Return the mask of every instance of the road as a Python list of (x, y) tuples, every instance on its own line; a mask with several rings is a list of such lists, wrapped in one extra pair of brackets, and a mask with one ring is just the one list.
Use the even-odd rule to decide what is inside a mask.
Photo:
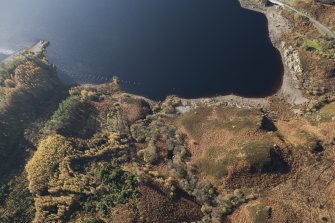
[(285, 7), (307, 18), (312, 22), (313, 22), (315, 26), (323, 32), (330, 37), (335, 38), (335, 33), (330, 29), (326, 26), (321, 23), (317, 20), (311, 17), (305, 13), (298, 10), (292, 6), (288, 4), (278, 0), (269, 0), (269, 2), (280, 6)]

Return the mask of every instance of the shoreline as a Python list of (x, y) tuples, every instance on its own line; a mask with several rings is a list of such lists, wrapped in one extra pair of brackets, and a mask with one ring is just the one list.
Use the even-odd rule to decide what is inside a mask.
[(266, 7), (264, 4), (264, 6), (254, 0), (238, 0), (242, 8), (260, 13), (262, 13), (266, 18), (268, 23), (268, 27), (269, 37), (271, 41), (273, 46), (279, 51), (283, 65), (284, 70), (282, 84), (280, 88), (276, 94), (281, 95), (289, 104), (294, 105), (303, 105), (308, 103), (309, 99), (305, 98), (302, 91), (299, 87), (299, 84), (297, 80), (297, 76), (302, 75), (302, 69), (300, 64), (300, 60), (296, 51), (291, 47), (286, 45), (286, 43), (281, 41), (280, 39), (285, 31), (289, 31), (291, 27), (290, 22), (283, 17), (282, 17), (278, 6), (275, 5)]
[[(297, 52), (288, 46), (287, 47), (285, 42), (280, 42), (280, 37), (282, 36), (283, 32), (289, 30), (290, 26), (289, 22), (281, 16), (277, 6), (266, 7), (260, 5), (255, 2), (257, 0), (238, 0), (242, 8), (256, 12), (261, 13), (266, 17), (268, 25), (268, 31), (270, 40), (274, 48), (276, 48), (280, 54), (283, 65), (283, 73), (281, 86), (277, 92), (269, 96), (261, 98), (250, 98), (234, 95), (228, 95), (212, 97), (207, 97), (192, 99), (187, 99), (176, 97), (181, 100), (181, 106), (177, 108), (180, 112), (184, 112), (200, 106), (220, 106), (218, 105), (232, 106), (240, 108), (266, 108), (270, 106), (269, 98), (277, 96), (281, 98), (294, 107), (298, 106), (299, 107), (307, 104), (310, 100), (304, 97), (302, 91), (298, 86), (297, 76), (301, 75), (300, 67), (296, 68), (296, 64), (301, 64), (299, 58), (290, 58), (297, 55)], [(293, 61), (298, 59), (299, 61)], [(300, 72), (300, 74), (296, 74)]]

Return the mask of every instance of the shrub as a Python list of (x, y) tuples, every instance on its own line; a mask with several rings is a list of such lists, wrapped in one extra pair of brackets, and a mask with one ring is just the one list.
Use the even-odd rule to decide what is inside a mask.
[(147, 128), (148, 128), (146, 123), (142, 119), (131, 126), (131, 132), (133, 137), (136, 141), (140, 143), (144, 142), (146, 138), (148, 133), (147, 132)]
[(215, 190), (212, 185), (207, 182), (197, 182), (197, 183), (193, 191), (192, 195), (196, 197), (198, 201), (202, 202), (203, 203), (210, 203), (214, 200), (215, 196)]
[(92, 100), (94, 101), (98, 99), (98, 97), (97, 92), (93, 91), (88, 91), (84, 89), (85, 90), (81, 90), (80, 95), (81, 95), (81, 99), (86, 100), (84, 99)]
[(143, 156), (144, 161), (151, 164), (155, 163), (159, 157), (157, 153), (157, 150), (155, 145), (153, 141), (150, 141), (148, 147), (144, 149), (139, 151), (138, 154), (139, 156)]
[(136, 191), (137, 181), (136, 176), (130, 173), (126, 172), (119, 168), (114, 169), (109, 164), (98, 171), (98, 176), (101, 182), (105, 186), (104, 190), (107, 192), (99, 198), (99, 202), (97, 204), (97, 210), (101, 212), (103, 215), (107, 215), (109, 210), (119, 204), (126, 204), (130, 199), (138, 196), (140, 194)]
[(62, 102), (59, 104), (59, 108), (56, 111), (52, 116), (50, 120), (46, 123), (44, 130), (45, 133), (48, 133), (56, 131), (64, 126), (65, 126), (70, 123), (73, 114), (75, 109), (75, 104), (79, 101), (80, 97), (76, 95), (74, 95), (67, 98)]
[(1, 205), (9, 194), (10, 190), (10, 188), (8, 184), (4, 184), (6, 185), (2, 185), (0, 188), (0, 203)]
[(17, 66), (23, 63), (29, 59), (30, 58), (27, 54), (23, 53), (22, 53), (11, 57), (11, 58), (4, 61), (0, 63), (0, 85), (3, 85), (4, 81), (13, 73)]

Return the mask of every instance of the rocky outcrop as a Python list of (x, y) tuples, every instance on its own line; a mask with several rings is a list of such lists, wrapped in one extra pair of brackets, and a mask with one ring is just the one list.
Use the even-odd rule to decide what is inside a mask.
[(281, 42), (281, 45), (279, 49), (281, 53), (285, 69), (282, 86), (280, 92), (286, 100), (289, 103), (293, 105), (299, 105), (307, 103), (309, 100), (303, 96), (302, 89), (301, 91), (301, 87), (309, 83), (305, 80), (304, 75), (299, 56), (298, 52), (293, 47), (289, 46), (284, 42)]
[[(298, 51), (294, 50), (295, 49), (291, 46), (288, 46), (285, 42), (281, 42), (281, 46), (283, 50), (283, 54), (284, 62), (292, 75), (292, 78), (296, 81), (297, 81), (302, 78), (303, 72), (303, 68), (302, 68), (299, 56)], [(296, 88), (299, 88), (298, 84), (297, 83)]]

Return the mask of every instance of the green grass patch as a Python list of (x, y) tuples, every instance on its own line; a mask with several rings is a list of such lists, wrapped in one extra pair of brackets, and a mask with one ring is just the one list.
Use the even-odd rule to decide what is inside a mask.
[[(227, 152), (227, 147), (218, 146), (216, 147), (211, 147), (207, 149), (205, 153), (203, 158), (198, 161), (198, 165), (201, 171), (202, 171), (209, 175), (213, 176), (218, 179), (222, 178), (228, 174), (228, 170), (227, 168), (228, 166), (233, 164), (237, 159), (237, 150), (233, 150), (228, 153)], [(218, 159), (217, 158), (217, 157), (223, 157)]]
[(208, 175), (214, 176), (216, 179), (220, 179), (228, 174), (228, 170), (227, 167), (236, 161), (237, 156), (236, 151), (228, 153), (224, 158), (219, 159), (215, 159), (215, 157), (213, 157), (213, 154), (217, 154), (219, 150), (220, 151), (224, 151), (227, 150), (223, 147), (210, 147), (206, 152), (203, 158), (199, 160), (197, 164), (200, 170)]
[(305, 39), (304, 42), (304, 47), (306, 50), (310, 50), (314, 51), (323, 52), (323, 48), (321, 44), (318, 40), (314, 39)]
[(197, 139), (201, 137), (203, 133), (201, 127), (206, 121), (207, 117), (209, 116), (211, 112), (211, 108), (200, 107), (202, 108), (198, 108), (190, 112), (188, 112), (179, 116), (179, 119), (181, 123), (191, 135), (193, 138)]

